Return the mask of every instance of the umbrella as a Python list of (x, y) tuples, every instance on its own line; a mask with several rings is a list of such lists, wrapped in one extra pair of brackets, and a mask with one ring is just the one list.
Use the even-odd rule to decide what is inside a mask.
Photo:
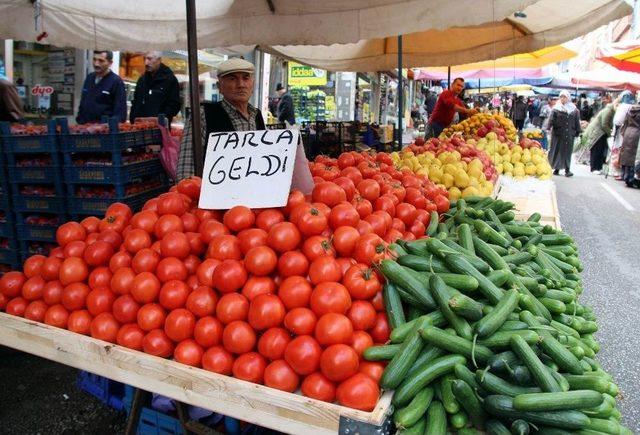
[(620, 70), (638, 73), (640, 73), (640, 40), (631, 40), (627, 41), (623, 41), (604, 46), (597, 47), (596, 58), (601, 61), (605, 62)]

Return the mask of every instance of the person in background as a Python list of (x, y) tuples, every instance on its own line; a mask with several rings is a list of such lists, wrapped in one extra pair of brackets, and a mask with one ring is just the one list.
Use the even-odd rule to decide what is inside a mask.
[(540, 111), (540, 128), (544, 130), (548, 130), (548, 119), (554, 106), (557, 101), (557, 97), (553, 96), (546, 100), (542, 103)]
[(451, 124), (456, 113), (466, 116), (470, 116), (479, 112), (475, 109), (468, 109), (460, 97), (464, 89), (464, 78), (455, 78), (451, 84), (449, 89), (443, 91), (438, 98), (433, 111), (430, 116), (429, 121), (433, 137), (438, 137), (443, 130)]
[(637, 159), (638, 143), (640, 139), (640, 105), (632, 105), (629, 109), (622, 127), (621, 128), (621, 136), (622, 136), (620, 152), (620, 163), (622, 170), (622, 179), (627, 187), (638, 187), (638, 181), (635, 176), (635, 168)]
[(144, 54), (145, 73), (138, 80), (136, 86), (130, 114), (130, 120), (133, 124), (136, 118), (143, 117), (157, 117), (160, 113), (166, 116), (170, 125), (173, 118), (179, 111), (181, 106), (178, 81), (173, 72), (169, 67), (162, 63), (161, 53), (157, 51), (151, 51)]
[(541, 125), (540, 110), (541, 112), (541, 103), (538, 98), (534, 98), (529, 106), (528, 110), (530, 122), (535, 126), (539, 128)]
[(83, 85), (81, 99), (76, 120), (80, 124), (92, 122), (99, 122), (103, 116), (116, 117), (121, 122), (125, 122), (127, 109), (125, 88), (122, 79), (116, 74), (110, 70), (113, 60), (113, 52), (96, 50), (93, 54), (93, 62), (94, 72), (90, 73), (86, 78)]
[(291, 125), (295, 124), (295, 116), (293, 100), (292, 96), (288, 93), (286, 88), (284, 88), (282, 84), (278, 83), (276, 87), (276, 91), (279, 97), (279, 100), (277, 108), (277, 117), (279, 122), (282, 123), (287, 122)]
[(633, 94), (629, 91), (623, 91), (619, 96), (619, 103), (616, 109), (613, 120), (614, 132), (613, 138), (614, 137), (611, 155), (611, 167), (613, 170), (613, 174), (616, 179), (622, 179), (621, 174), (620, 162), (619, 160), (622, 141), (621, 129), (623, 125), (630, 108), (631, 108), (635, 101)]
[[(201, 127), (200, 133), (202, 140), (203, 148), (206, 149), (206, 139), (211, 132), (245, 131), (265, 130), (265, 124), (261, 111), (249, 104), (254, 87), (254, 65), (248, 61), (240, 58), (232, 58), (221, 63), (218, 68), (218, 86), (224, 100), (217, 102), (203, 102), (200, 107)], [(187, 118), (181, 142), (176, 174), (177, 181), (192, 176), (194, 172), (193, 140), (192, 123)]]
[(522, 131), (525, 121), (527, 114), (528, 107), (526, 102), (524, 100), (523, 96), (518, 96), (516, 100), (511, 109), (510, 116), (514, 123), (518, 131)]
[(436, 92), (432, 91), (427, 91), (425, 98), (425, 102), (424, 106), (428, 116), (431, 116), (435, 108), (437, 101), (438, 98)]
[(603, 165), (606, 161), (608, 149), (608, 139), (613, 129), (613, 119), (618, 100), (612, 104), (610, 96), (606, 95), (602, 98), (606, 105), (591, 121), (586, 129), (584, 134), (586, 141), (586, 145), (590, 150), (590, 168), (591, 172), (596, 172), (601, 173)]
[(589, 122), (593, 116), (593, 112), (592, 108), (589, 104), (588, 100), (585, 97), (582, 101), (580, 111), (581, 120), (583, 120)]
[(21, 99), (19, 96), (15, 86), (4, 75), (0, 75), (0, 121), (12, 122), (16, 122), (21, 120), (23, 116), (23, 104)]
[(569, 91), (564, 90), (560, 92), (559, 100), (554, 106), (550, 114), (548, 121), (548, 125), (551, 131), (551, 139), (550, 150), (548, 158), (553, 170), (553, 175), (558, 175), (561, 168), (565, 170), (565, 176), (570, 177), (574, 175), (570, 170), (574, 139), (581, 133), (579, 110), (570, 99)]

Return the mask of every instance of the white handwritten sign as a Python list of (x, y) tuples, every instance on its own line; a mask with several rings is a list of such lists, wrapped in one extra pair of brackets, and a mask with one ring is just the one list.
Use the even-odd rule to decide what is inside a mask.
[(277, 207), (286, 205), (291, 185), (299, 134), (298, 130), (264, 130), (254, 131), (211, 133), (208, 140), (204, 165), (199, 207), (205, 209), (226, 209), (239, 205), (256, 208)]

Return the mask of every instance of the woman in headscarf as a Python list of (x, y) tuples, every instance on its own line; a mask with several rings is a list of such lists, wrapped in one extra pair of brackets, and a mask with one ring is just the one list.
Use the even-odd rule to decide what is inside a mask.
[(628, 187), (632, 187), (638, 183), (635, 180), (635, 170), (636, 156), (638, 148), (638, 143), (640, 139), (640, 105), (632, 105), (628, 111), (623, 125), (621, 129), (622, 142), (620, 150), (620, 162), (622, 169), (622, 178)]
[(617, 179), (621, 179), (620, 151), (622, 144), (622, 139), (621, 129), (631, 106), (635, 103), (635, 99), (633, 95), (630, 91), (624, 91), (617, 97), (620, 101), (616, 109), (613, 120), (614, 132), (614, 139), (612, 148), (610, 168), (613, 169), (613, 174)]
[(608, 139), (611, 134), (613, 126), (613, 120), (615, 109), (619, 101), (617, 98), (612, 104), (610, 95), (606, 95), (602, 98), (606, 105), (590, 122), (584, 133), (585, 144), (590, 150), (590, 168), (591, 172), (601, 171), (606, 160), (608, 149)]
[(559, 100), (554, 106), (548, 120), (548, 126), (551, 131), (551, 139), (550, 152), (548, 157), (553, 170), (553, 175), (558, 175), (561, 169), (565, 169), (565, 176), (570, 177), (574, 175), (570, 170), (574, 139), (581, 133), (580, 120), (580, 114), (575, 104), (571, 103), (569, 91), (564, 90), (560, 92)]

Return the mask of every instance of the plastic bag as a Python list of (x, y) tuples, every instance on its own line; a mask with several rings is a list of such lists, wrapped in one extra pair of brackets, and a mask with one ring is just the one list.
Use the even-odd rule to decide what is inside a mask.
[(160, 124), (159, 126), (162, 136), (162, 148), (160, 152), (160, 160), (166, 172), (172, 180), (176, 180), (176, 176), (179, 154), (180, 148), (180, 144), (178, 140), (170, 134), (168, 128)]

